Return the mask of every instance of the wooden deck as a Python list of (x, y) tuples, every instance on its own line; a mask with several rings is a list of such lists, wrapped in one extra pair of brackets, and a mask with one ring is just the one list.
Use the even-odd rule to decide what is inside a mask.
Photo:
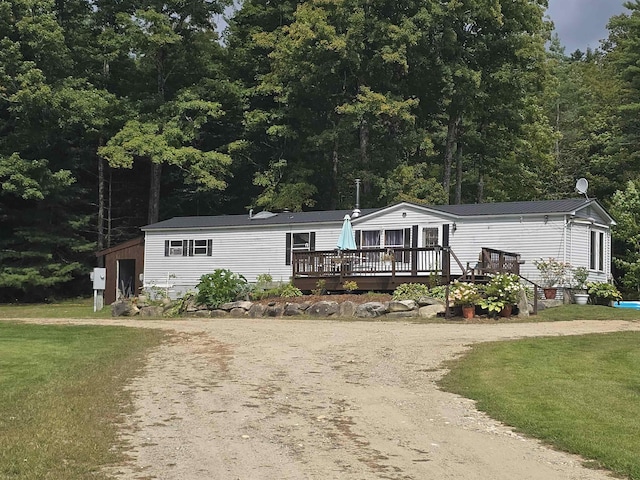
[(293, 277), (293, 284), (305, 292), (317, 288), (319, 280), (324, 281), (324, 288), (330, 291), (342, 291), (344, 282), (355, 281), (358, 286), (358, 290), (389, 291), (404, 283), (418, 283), (437, 284), (448, 283), (450, 275), (450, 249), (441, 247), (427, 247), (423, 248), (363, 249), (344, 251), (334, 251), (294, 252), (292, 257)]
[(519, 273), (521, 261), (518, 254), (483, 247), (476, 264), (464, 267), (449, 247), (437, 247), (378, 249), (363, 249), (344, 251), (333, 250), (329, 251), (293, 252), (292, 259), (293, 276), (292, 281), (295, 286), (304, 291), (309, 291), (318, 288), (318, 282), (323, 280), (325, 289), (331, 291), (344, 291), (344, 282), (355, 281), (360, 291), (392, 291), (402, 283), (447, 284), (454, 279), (451, 275), (451, 261), (456, 262), (462, 274), (456, 278), (464, 281), (481, 282), (488, 278), (487, 274), (504, 273)]

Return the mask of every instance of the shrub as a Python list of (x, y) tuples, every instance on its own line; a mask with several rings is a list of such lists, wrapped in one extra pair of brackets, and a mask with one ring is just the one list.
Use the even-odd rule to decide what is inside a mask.
[(542, 287), (551, 287), (564, 284), (568, 270), (572, 267), (567, 263), (561, 262), (551, 257), (547, 259), (534, 260), (534, 264), (540, 273), (541, 281), (543, 283)]
[(350, 292), (357, 290), (358, 290), (358, 286), (357, 282), (353, 281), (345, 281), (342, 285), (345, 291)]
[(311, 291), (313, 295), (324, 295), (327, 293), (326, 288), (326, 281), (323, 279), (319, 279), (316, 283), (316, 288)]
[(618, 289), (612, 284), (605, 282), (588, 282), (586, 286), (588, 293), (595, 303), (608, 303), (612, 301), (622, 300), (622, 296)]
[(424, 284), (414, 283), (406, 283), (398, 286), (394, 291), (393, 296), (392, 296), (394, 300), (411, 300), (418, 301), (419, 298), (429, 296), (429, 290), (428, 286)]
[(224, 303), (234, 301), (245, 289), (247, 285), (247, 281), (242, 275), (236, 274), (226, 269), (216, 269), (213, 273), (202, 275), (197, 286), (198, 292), (196, 298), (197, 303), (206, 305), (210, 308), (216, 308)]
[(455, 281), (451, 286), (451, 297), (453, 300), (455, 305), (464, 306), (472, 306), (477, 304), (481, 299), (478, 287), (475, 284)]
[(518, 276), (514, 274), (495, 274), (484, 288), (485, 297), (481, 300), (479, 304), (482, 308), (486, 309), (491, 313), (497, 313), (504, 309), (507, 305), (513, 305), (518, 299), (518, 295), (522, 287)]
[(302, 291), (290, 283), (287, 284), (285, 284), (278, 288), (278, 292), (280, 297), (295, 297), (302, 296)]

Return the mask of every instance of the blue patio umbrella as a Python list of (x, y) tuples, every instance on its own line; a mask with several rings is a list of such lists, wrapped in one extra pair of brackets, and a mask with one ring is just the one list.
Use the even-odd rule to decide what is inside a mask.
[(354, 250), (357, 248), (356, 246), (354, 233), (350, 219), (350, 215), (346, 214), (344, 220), (342, 228), (337, 244), (337, 248), (340, 250)]

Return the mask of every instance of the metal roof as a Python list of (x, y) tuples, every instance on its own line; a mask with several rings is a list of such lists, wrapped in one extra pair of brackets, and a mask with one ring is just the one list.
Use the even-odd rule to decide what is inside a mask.
[[(142, 227), (142, 231), (168, 229), (190, 229), (228, 227), (259, 226), (273, 226), (278, 225), (324, 223), (342, 223), (345, 214), (352, 214), (353, 210), (318, 211), (300, 212), (279, 212), (272, 216), (264, 215), (254, 215), (251, 219), (248, 214), (240, 215), (202, 216), (176, 217), (156, 223)], [(381, 209), (361, 209), (361, 217)]]

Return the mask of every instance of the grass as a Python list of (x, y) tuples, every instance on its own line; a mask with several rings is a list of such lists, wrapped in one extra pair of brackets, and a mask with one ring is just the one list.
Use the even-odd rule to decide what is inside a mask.
[(440, 383), (444, 389), (476, 400), (479, 409), (524, 433), (538, 438), (560, 449), (581, 455), (598, 465), (635, 480), (640, 478), (640, 413), (640, 332), (623, 332), (601, 335), (588, 335), (572, 337), (532, 339), (475, 345), (469, 354), (451, 364), (452, 370)]
[(535, 321), (561, 321), (584, 320), (640, 320), (640, 310), (624, 308), (615, 308), (606, 306), (569, 304), (560, 307), (548, 308), (539, 312), (537, 316), (530, 317)]
[(0, 319), (31, 318), (111, 318), (111, 310), (108, 305), (98, 312), (93, 312), (93, 298), (78, 298), (80, 299), (67, 300), (56, 303), (46, 304), (0, 304)]
[(117, 429), (122, 414), (131, 403), (123, 387), (143, 366), (145, 352), (162, 341), (163, 333), (152, 330), (118, 327), (29, 325), (9, 322), (0, 322), (0, 478), (10, 480), (42, 479), (55, 480), (107, 478), (100, 468), (121, 460), (119, 451), (113, 447), (118, 444)]

